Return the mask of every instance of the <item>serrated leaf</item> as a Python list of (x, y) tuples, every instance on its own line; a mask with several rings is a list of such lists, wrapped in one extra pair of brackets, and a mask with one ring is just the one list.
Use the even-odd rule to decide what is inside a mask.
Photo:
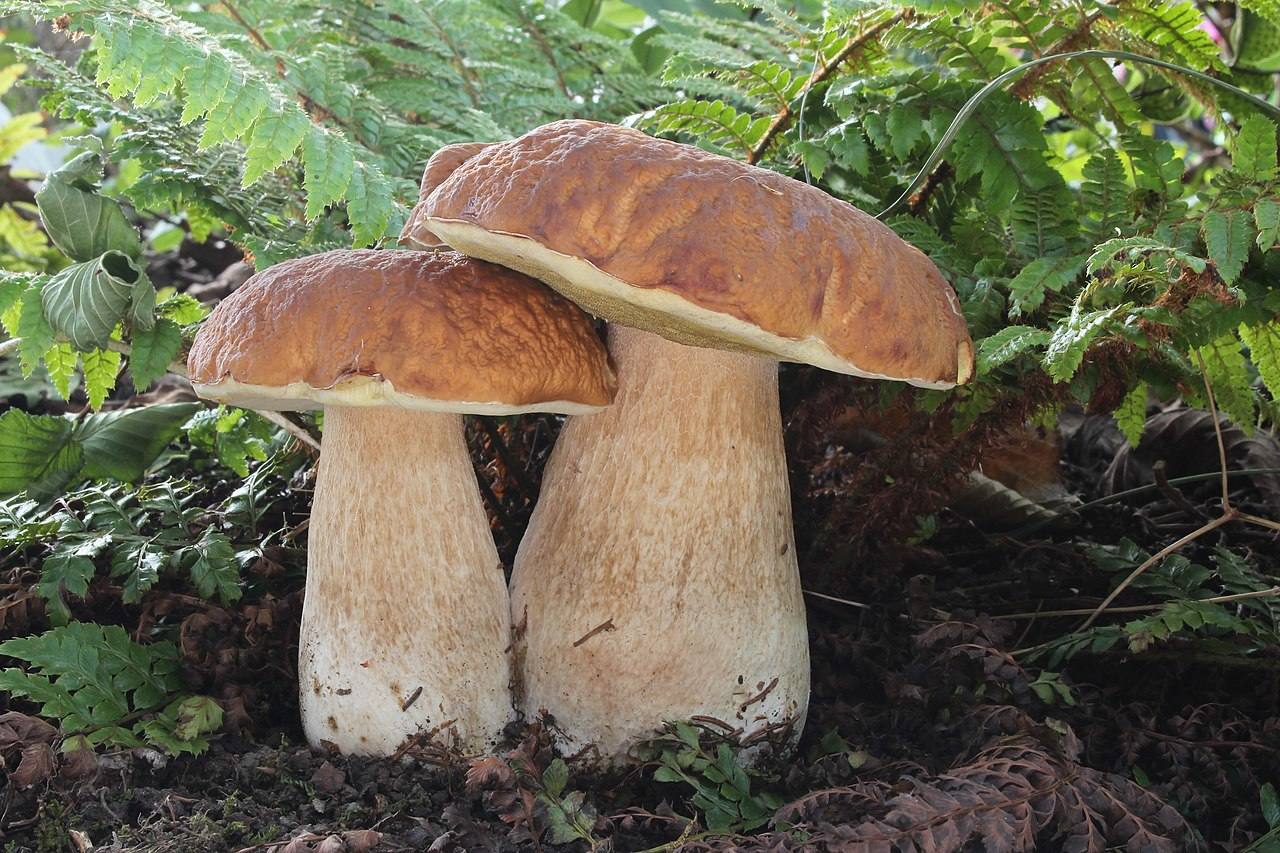
[(1233, 330), (1198, 349), (1204, 361), (1205, 374), (1213, 390), (1215, 400), (1220, 411), (1247, 433), (1252, 433), (1255, 420), (1254, 395), (1251, 386), (1244, 356), (1241, 350), (1239, 340)]
[(1136, 448), (1139, 444), (1145, 427), (1148, 392), (1147, 382), (1140, 382), (1126, 394), (1113, 414), (1118, 427), (1130, 446)]
[(1242, 122), (1239, 133), (1235, 136), (1232, 160), (1232, 169), (1235, 174), (1262, 183), (1275, 180), (1277, 165), (1277, 145), (1275, 124), (1259, 115), (1251, 115)]
[(267, 88), (248, 82), (237, 72), (233, 72), (225, 96), (207, 112), (204, 130), (198, 144), (202, 150), (222, 142), (231, 142), (243, 137), (268, 107), (271, 99)]
[(387, 234), (394, 206), (390, 181), (374, 167), (362, 162), (356, 162), (347, 190), (347, 211), (352, 230), (353, 247), (371, 246)]
[(143, 392), (156, 380), (167, 372), (169, 364), (174, 361), (182, 347), (182, 335), (178, 324), (168, 318), (160, 318), (151, 329), (135, 331), (131, 340), (131, 353), (129, 357), (129, 368), (136, 391)]
[(122, 359), (121, 354), (116, 351), (95, 349), (82, 353), (82, 366), (85, 383), (85, 392), (91, 408), (96, 411), (101, 408), (107, 397), (115, 387)]
[(1028, 326), (1014, 325), (1005, 328), (978, 342), (977, 367), (979, 375), (987, 374), (1017, 357), (1047, 343), (1051, 336), (1049, 331)]
[(41, 568), (41, 578), (35, 587), (47, 604), (47, 609), (55, 624), (65, 624), (70, 620), (71, 612), (63, 598), (65, 592), (82, 598), (87, 592), (89, 583), (96, 571), (94, 563), (86, 557), (63, 554), (56, 554), (46, 559)]
[(1249, 349), (1249, 358), (1256, 367), (1264, 385), (1275, 400), (1280, 400), (1280, 319), (1251, 326), (1242, 325), (1239, 330), (1241, 338)]
[(246, 164), (242, 184), (246, 187), (256, 182), (262, 175), (275, 169), (291, 158), (301, 144), (311, 123), (303, 111), (289, 104), (277, 113), (267, 113), (256, 122), (245, 154)]
[(1201, 228), (1210, 261), (1214, 264), (1223, 280), (1228, 284), (1234, 283), (1242, 270), (1247, 259), (1250, 245), (1254, 241), (1253, 220), (1247, 211), (1236, 209), (1224, 211), (1211, 211), (1203, 217)]
[(190, 741), (200, 736), (215, 731), (222, 725), (223, 711), (219, 704), (208, 696), (190, 696), (176, 702), (166, 710), (166, 714), (171, 712), (176, 719), (174, 734), (179, 740)]
[(1122, 308), (1128, 306), (1115, 306), (1105, 309), (1084, 312), (1078, 302), (1073, 308), (1071, 315), (1054, 330), (1043, 361), (1046, 371), (1055, 382), (1063, 382), (1072, 378), (1082, 362), (1084, 354), (1089, 345)]
[(179, 326), (188, 326), (199, 322), (208, 316), (209, 310), (197, 300), (186, 294), (177, 294), (170, 297), (158, 306), (157, 312), (162, 317), (171, 320)]
[(351, 145), (342, 135), (312, 126), (308, 131), (303, 141), (304, 185), (307, 192), (306, 219), (313, 220), (321, 215), (326, 207), (341, 200), (345, 197), (354, 172), (354, 151)]
[(45, 353), (52, 347), (54, 340), (54, 330), (45, 316), (42, 293), (45, 283), (36, 283), (27, 288), (16, 307), (17, 315), (13, 332), (22, 339), (19, 348), (20, 365), (24, 377), (29, 377), (39, 365)]
[(923, 118), (919, 110), (914, 105), (901, 105), (891, 110), (886, 118), (886, 129), (889, 136), (891, 151), (900, 160), (906, 160), (916, 145), (924, 136)]
[(1080, 189), (1081, 211), (1088, 218), (1089, 230), (1094, 234), (1101, 237), (1114, 237), (1114, 231), (1132, 223), (1132, 217), (1129, 212), (1130, 189), (1127, 182), (1123, 165), (1114, 151), (1108, 147), (1092, 156), (1083, 168), (1084, 181)]
[(1256, 245), (1265, 252), (1273, 248), (1280, 240), (1280, 203), (1269, 199), (1261, 199), (1254, 204), (1254, 218), (1258, 233), (1256, 240)]
[(70, 380), (74, 375), (78, 360), (78, 355), (72, 346), (65, 342), (60, 342), (51, 347), (45, 354), (43, 359), (50, 382), (61, 397), (65, 400), (70, 396)]
[(56, 494), (77, 475), (83, 465), (83, 454), (80, 445), (72, 441), (73, 426), (70, 421), (60, 417), (31, 415), (12, 409), (0, 416), (0, 494), (5, 495), (26, 491), (34, 498), (43, 499)]
[(568, 765), (561, 759), (555, 758), (543, 772), (542, 781), (545, 791), (550, 797), (558, 798), (565, 788), (568, 781)]
[(119, 252), (110, 251), (93, 260), (71, 265), (53, 276), (43, 290), (44, 312), (53, 328), (82, 352), (107, 347), (117, 325), (126, 319), (145, 328), (150, 328), (153, 318), (155, 292), (148, 278), (129, 257)]
[(219, 532), (207, 530), (200, 540), (191, 550), (196, 557), (189, 567), (191, 579), (201, 597), (212, 599), (216, 596), (224, 604), (235, 603), (241, 596), (239, 566), (235, 558), (235, 551), (228, 539)]
[(203, 56), (196, 58), (186, 70), (182, 81), (186, 96), (180, 122), (185, 125), (204, 115), (214, 107), (221, 103), (230, 85), (232, 78), (232, 70), (224, 58), (216, 53), (207, 53)]
[(86, 151), (49, 175), (35, 198), (46, 229), (53, 243), (74, 261), (88, 261), (108, 252), (116, 252), (131, 257), (139, 257), (143, 250), (137, 230), (127, 220), (118, 203), (96, 193), (96, 187), (102, 173), (102, 164), (97, 154)]
[(1031, 313), (1042, 305), (1047, 292), (1061, 292), (1079, 276), (1086, 259), (1082, 256), (1056, 256), (1035, 259), (1020, 271), (1009, 284), (1011, 300), (1017, 313)]
[(122, 589), (122, 601), (127, 604), (137, 603), (145, 592), (155, 585), (168, 556), (147, 541), (119, 549), (113, 556), (110, 572), (112, 577), (123, 578)]

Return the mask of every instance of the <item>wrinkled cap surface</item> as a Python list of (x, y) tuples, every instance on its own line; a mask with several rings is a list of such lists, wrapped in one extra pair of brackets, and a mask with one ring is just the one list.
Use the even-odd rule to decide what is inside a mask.
[(454, 143), (437, 150), (428, 160), (420, 185), (419, 202), (412, 210), (399, 236), (399, 245), (413, 249), (447, 248), (447, 244), (431, 231), (426, 224), (426, 200), (436, 188), (448, 178), (458, 167), (492, 143)]
[(552, 122), (510, 142), (490, 145), (466, 159), (421, 202), (430, 229), (459, 251), (530, 273), (604, 319), (644, 329), (690, 345), (741, 350), (865, 377), (902, 380), (925, 387), (945, 388), (967, 381), (973, 373), (973, 346), (954, 293), (933, 262), (872, 217), (804, 183), (690, 146), (658, 139), (622, 127), (580, 120)]
[(345, 250), (286, 261), (254, 275), (213, 311), (198, 333), (188, 359), (189, 374), (199, 396), (252, 409), (303, 410), (329, 405), (364, 406), (388, 405), (413, 409), (490, 414), (542, 411), (570, 413), (593, 412), (610, 403), (617, 383), (609, 359), (589, 317), (565, 298), (520, 273), (451, 252)]

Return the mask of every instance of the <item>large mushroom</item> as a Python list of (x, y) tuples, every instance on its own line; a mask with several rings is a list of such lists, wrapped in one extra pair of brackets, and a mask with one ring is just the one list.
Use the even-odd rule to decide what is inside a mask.
[(584, 414), (609, 404), (615, 381), (606, 353), (588, 318), (574, 305), (525, 275), (450, 252), (336, 251), (281, 263), (255, 275), (213, 311), (195, 339), (187, 366), (200, 396), (245, 408), (279, 410), (325, 409), (324, 438), (309, 529), (308, 574), (300, 642), (299, 674), (303, 725), (312, 744), (328, 741), (345, 753), (390, 754), (408, 737), (425, 731), (470, 753), (491, 747), (512, 715), (509, 611), (506, 585), (463, 436), (461, 414), (498, 415), (543, 411)]
[(425, 199), (426, 224), (453, 248), (536, 276), (610, 324), (609, 344), (619, 373), (619, 397), (602, 415), (569, 419), (548, 464), (539, 501), (516, 559), (511, 601), (524, 664), (522, 708), (552, 712), (570, 749), (594, 746), (612, 762), (669, 720), (714, 716), (749, 735), (780, 723), (802, 724), (809, 692), (807, 634), (793, 536), (777, 386), (777, 360), (800, 362), (847, 374), (942, 389), (967, 381), (973, 369), (972, 344), (953, 291), (929, 259), (876, 220), (804, 183), (697, 149), (614, 126), (563, 120), (473, 154)]

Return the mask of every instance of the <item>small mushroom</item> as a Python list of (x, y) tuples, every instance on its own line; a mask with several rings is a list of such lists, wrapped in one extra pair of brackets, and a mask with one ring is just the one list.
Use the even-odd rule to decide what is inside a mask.
[(806, 184), (685, 145), (651, 138), (635, 131), (586, 121), (563, 121), (478, 152), (455, 170), (424, 202), (429, 228), (457, 250), (529, 273), (608, 321), (620, 388), (615, 405), (600, 415), (568, 420), (547, 466), (537, 507), (516, 559), (512, 588), (513, 618), (523, 624), (524, 710), (552, 712), (570, 750), (593, 745), (611, 762), (668, 721), (709, 715), (748, 735), (778, 724), (802, 725), (809, 694), (808, 636), (794, 544), (777, 383), (777, 360), (800, 362), (847, 374), (943, 389), (970, 379), (973, 347), (953, 291), (930, 260), (875, 219)]
[(325, 409), (324, 435), (308, 537), (308, 576), (301, 631), (299, 671), (303, 725), (311, 743), (330, 742), (346, 753), (390, 754), (408, 737), (427, 731), (470, 752), (491, 748), (512, 715), (508, 594), (463, 434), (461, 413), (491, 415), (544, 411), (584, 414), (609, 404), (615, 381), (603, 347), (587, 316), (565, 299), (521, 274), (450, 252), (336, 251), (281, 263), (255, 275), (215, 309), (197, 335), (189, 357), (189, 373), (199, 396), (247, 408), (282, 410)]
[(400, 234), (399, 243), (404, 248), (428, 250), (448, 247), (425, 224), (427, 206), (426, 201), (430, 194), (460, 166), (469, 159), (492, 143), (454, 143), (437, 150), (428, 160), (420, 185), (419, 203), (412, 210)]

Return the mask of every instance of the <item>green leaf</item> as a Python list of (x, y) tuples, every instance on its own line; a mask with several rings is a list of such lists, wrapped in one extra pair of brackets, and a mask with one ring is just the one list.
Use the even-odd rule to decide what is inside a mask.
[(74, 436), (83, 446), (86, 460), (82, 474), (92, 479), (112, 479), (131, 482), (140, 480), (148, 468), (170, 442), (180, 434), (182, 426), (202, 407), (196, 403), (167, 403), (91, 415), (77, 425)]
[(157, 311), (160, 316), (168, 319), (180, 326), (188, 326), (200, 322), (208, 315), (209, 310), (197, 300), (184, 293), (171, 296), (158, 306)]
[(1016, 314), (1023, 314), (1035, 311), (1042, 305), (1047, 292), (1061, 292), (1077, 279), (1085, 262), (1084, 256), (1038, 257), (1021, 270), (1009, 284), (1010, 296)]
[(327, 131), (317, 126), (311, 126), (303, 140), (304, 185), (307, 191), (306, 218), (311, 221), (321, 215), (326, 207), (339, 201), (345, 197), (354, 173), (354, 151), (350, 143), (339, 133)]
[(23, 294), (17, 308), (16, 328), (12, 330), (20, 338), (19, 353), (21, 367), (24, 378), (30, 376), (39, 365), (41, 359), (54, 344), (54, 330), (46, 318), (44, 311), (42, 294), (43, 284), (32, 284)]
[(1013, 324), (978, 342), (977, 367), (979, 375), (985, 375), (1021, 355), (1046, 344), (1052, 335), (1048, 330)]
[(78, 356), (74, 349), (69, 343), (63, 342), (56, 344), (47, 351), (44, 357), (44, 362), (50, 382), (61, 397), (65, 400), (70, 396), (70, 380), (74, 375), (78, 360)]
[(1275, 124), (1259, 115), (1254, 114), (1246, 118), (1234, 140), (1235, 144), (1232, 160), (1232, 169), (1235, 174), (1262, 183), (1270, 182), (1275, 179), (1277, 166), (1277, 145)]
[(186, 98), (180, 121), (184, 125), (189, 124), (222, 102), (232, 80), (232, 72), (228, 63), (217, 53), (205, 50), (203, 56), (197, 57), (186, 70), (183, 82)]
[(253, 125), (269, 105), (270, 95), (265, 87), (248, 83), (239, 71), (233, 69), (225, 97), (208, 111), (204, 130), (199, 141), (199, 148), (205, 149), (222, 142), (231, 142), (241, 138)]
[(1280, 400), (1280, 319), (1267, 322), (1252, 326), (1241, 325), (1239, 331), (1241, 338), (1249, 349), (1249, 358), (1256, 367), (1264, 385), (1275, 400)]
[(127, 255), (114, 251), (110, 251), (93, 260), (71, 265), (51, 278), (43, 291), (44, 312), (53, 328), (68, 339), (80, 351), (106, 348), (117, 325), (127, 319), (140, 328), (148, 329), (152, 327), (155, 292), (149, 280)]
[(172, 712), (176, 719), (174, 734), (179, 740), (190, 741), (217, 730), (222, 724), (223, 710), (215, 700), (207, 696), (189, 696), (171, 705), (166, 711), (166, 715)]
[(1280, 799), (1274, 785), (1270, 783), (1264, 783), (1260, 789), (1260, 806), (1262, 815), (1269, 828), (1274, 829), (1280, 826)]
[(542, 776), (542, 782), (546, 793), (553, 798), (558, 798), (564, 790), (568, 781), (568, 769), (566, 764), (561, 758), (556, 758), (547, 767)]
[(122, 585), (122, 601), (126, 604), (138, 603), (144, 594), (159, 580), (159, 576), (168, 556), (149, 542), (141, 542), (122, 548), (113, 555), (110, 572), (112, 577), (125, 579)]
[(206, 599), (216, 597), (224, 604), (233, 603), (241, 598), (240, 574), (235, 552), (229, 540), (219, 532), (207, 530), (200, 540), (191, 550), (196, 557), (189, 567), (191, 578), (199, 594)]
[(357, 247), (373, 245), (387, 234), (394, 206), (390, 183), (384, 175), (374, 167), (357, 161), (347, 189), (347, 210), (353, 233), (353, 245)]
[(1130, 446), (1136, 448), (1139, 444), (1145, 428), (1148, 391), (1147, 382), (1140, 382), (1127, 393), (1113, 414), (1120, 431)]
[(274, 170), (292, 157), (301, 143), (311, 124), (305, 114), (295, 106), (289, 105), (277, 113), (268, 113), (256, 122), (246, 152), (246, 163), (243, 181), (244, 187), (253, 184), (265, 173)]
[(1084, 180), (1080, 190), (1081, 211), (1088, 219), (1089, 232), (1098, 237), (1113, 237), (1116, 230), (1133, 224), (1129, 204), (1130, 192), (1122, 162), (1113, 150), (1106, 148), (1092, 156), (1083, 169)]
[(1260, 199), (1254, 205), (1254, 220), (1259, 233), (1255, 242), (1261, 251), (1270, 251), (1280, 240), (1280, 203), (1270, 199)]
[(1252, 433), (1255, 421), (1254, 395), (1251, 386), (1244, 356), (1241, 350), (1239, 340), (1233, 330), (1199, 349), (1199, 353), (1204, 360), (1206, 376), (1212, 388), (1218, 408), (1246, 433)]
[(85, 382), (85, 392), (91, 408), (96, 411), (101, 408), (107, 397), (115, 387), (122, 359), (121, 354), (115, 351), (94, 349), (82, 354), (82, 366)]
[(96, 185), (102, 174), (101, 159), (93, 152), (84, 152), (49, 175), (35, 198), (46, 229), (55, 245), (75, 261), (88, 261), (107, 252), (116, 252), (133, 258), (140, 257), (143, 248), (137, 231), (127, 220), (118, 203), (97, 194)]
[(913, 105), (896, 106), (890, 111), (886, 119), (886, 129), (889, 135), (892, 153), (900, 160), (906, 160), (919, 141), (924, 137), (923, 117), (918, 109)]
[(1090, 344), (1124, 306), (1114, 306), (1110, 308), (1083, 312), (1078, 302), (1068, 319), (1054, 330), (1044, 358), (1045, 370), (1056, 383), (1069, 380), (1080, 366), (1085, 352)]
[(150, 330), (135, 331), (131, 340), (131, 353), (129, 359), (129, 369), (132, 375), (135, 390), (142, 393), (157, 379), (166, 373), (169, 365), (178, 355), (182, 346), (182, 337), (180, 328), (174, 321), (161, 317)]
[(1210, 260), (1214, 264), (1223, 280), (1228, 284), (1233, 284), (1243, 269), (1248, 256), (1249, 247), (1254, 239), (1252, 219), (1247, 211), (1234, 209), (1226, 211), (1211, 211), (1204, 216), (1201, 228)]
[(19, 410), (12, 409), (0, 416), (0, 495), (15, 494), (24, 490), (37, 499), (46, 498), (56, 494), (73, 479), (82, 467), (83, 456), (80, 444), (72, 442), (73, 422), (60, 417), (31, 415)]
[(89, 582), (96, 572), (94, 562), (86, 557), (67, 554), (56, 554), (46, 559), (41, 568), (41, 578), (36, 587), (38, 591), (47, 603), (49, 612), (55, 624), (65, 624), (70, 620), (71, 612), (63, 598), (65, 592), (81, 598), (87, 593)]

